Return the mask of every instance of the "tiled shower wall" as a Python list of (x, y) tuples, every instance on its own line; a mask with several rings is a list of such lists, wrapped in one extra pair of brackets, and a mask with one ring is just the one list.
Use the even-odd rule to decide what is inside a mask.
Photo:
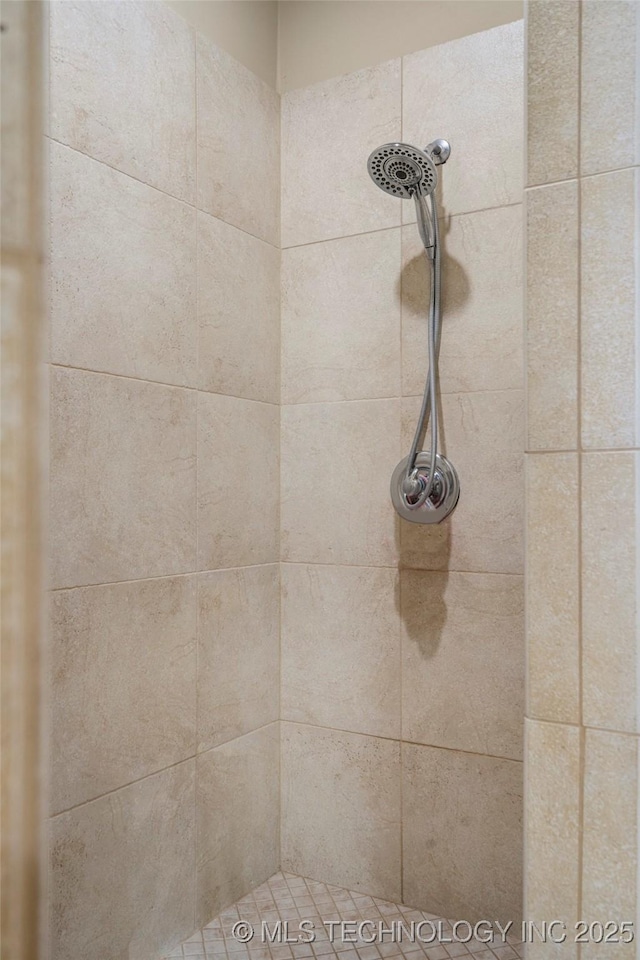
[[(282, 632), (282, 864), (287, 870), (452, 917), (517, 919), (521, 912), (522, 719), (524, 714), (523, 501), (524, 406), (522, 360), (522, 154), (523, 26), (520, 21), (282, 96), (282, 446), (281, 450)], [(444, 448), (460, 473), (462, 496), (451, 521), (436, 528), (401, 523), (390, 508), (388, 485), (392, 469), (409, 448), (426, 369), (428, 270), (409, 206), (377, 190), (366, 174), (366, 156), (378, 144), (401, 139), (422, 146), (437, 136), (451, 140), (453, 155), (441, 174), (442, 229), (445, 248), (441, 370)]]
[[(283, 105), (283, 352), (279, 358), (279, 103), (276, 94), (158, 3), (52, 3), (51, 74), (52, 691), (51, 884), (54, 960), (85, 955), (153, 958), (277, 869), (280, 859), (291, 870), (451, 916), (517, 918), (520, 907), (521, 744), (523, 633), (522, 588), (522, 389), (520, 280), (522, 24), (510, 25), (287, 95)], [(433, 530), (399, 523), (388, 504), (388, 477), (409, 444), (426, 364), (426, 272), (410, 210), (376, 190), (366, 177), (365, 158), (378, 143), (402, 137), (416, 143), (447, 135), (454, 147), (441, 194), (446, 255), (442, 373), (445, 450), (461, 472), (463, 497), (451, 524)], [(282, 714), (279, 710), (278, 521), (282, 498)], [(280, 849), (278, 716), (283, 716), (283, 835)], [(279, 361), (282, 365), (282, 486), (279, 498)]]
[(279, 97), (262, 81), (204, 40), (163, 3), (51, 3), (50, 114), (51, 212), (51, 790), (50, 794), (52, 959), (156, 957), (279, 868), (279, 603), (278, 548), (279, 350)]
[[(640, 729), (637, 616), (639, 428), (638, 409), (638, 253), (640, 242), (638, 81), (640, 6), (634, 2), (571, 1), (528, 5), (527, 322), (528, 360), (528, 425), (527, 444), (528, 530), (527, 641), (528, 645), (526, 911), (532, 921), (560, 917), (571, 926), (578, 920), (620, 923), (637, 921), (640, 898), (637, 882), (638, 842), (638, 736)], [(579, 949), (571, 935), (563, 945), (530, 947), (528, 957), (590, 958), (636, 956), (636, 945), (590, 943)]]

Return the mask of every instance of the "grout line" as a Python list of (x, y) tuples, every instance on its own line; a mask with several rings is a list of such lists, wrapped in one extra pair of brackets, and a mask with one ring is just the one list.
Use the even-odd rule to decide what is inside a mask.
[(640, 740), (640, 730), (636, 731), (632, 731), (613, 728), (609, 728), (592, 724), (581, 724), (579, 720), (573, 721), (568, 721), (551, 719), (528, 714), (526, 719), (539, 724), (545, 724), (558, 727), (565, 727), (574, 729), (607, 734), (611, 734), (617, 736), (628, 737)]
[(395, 564), (355, 564), (310, 560), (284, 559), (237, 566), (197, 570), (178, 573), (84, 584), (50, 588), (48, 593), (58, 593), (66, 591), (139, 583), (180, 578), (206, 576), (233, 571), (280, 565), (301, 566), (321, 566), (339, 568), (373, 570), (396, 570), (400, 573), (411, 572), (446, 575), (453, 574), (501, 577), (524, 577), (524, 572), (502, 571), (473, 570), (450, 568), (428, 568)]
[(136, 785), (186, 763), (195, 762), (199, 757), (203, 757), (222, 747), (251, 736), (279, 722), (275, 719), (267, 722), (242, 734), (229, 738), (203, 750), (199, 750), (172, 763), (152, 771), (142, 776), (126, 782), (105, 792), (82, 801), (48, 815), (47, 820), (52, 820), (110, 796), (120, 791)]
[[(75, 371), (100, 376), (126, 380), (137, 383), (142, 383), (162, 386), (177, 390), (182, 390), (208, 396), (221, 397), (259, 404), (280, 409), (293, 407), (320, 406), (350, 403), (371, 403), (420, 399), (420, 395), (413, 394), (378, 397), (346, 398), (335, 400), (319, 400), (281, 403), (277, 401), (270, 401), (208, 390), (195, 386), (171, 383), (89, 368), (56, 362), (50, 362), (50, 367), (58, 369)], [(442, 395), (447, 397), (462, 396), (471, 396), (504, 393), (523, 393), (524, 386), (492, 389), (460, 391), (443, 391)], [(528, 451), (524, 452), (568, 452), (566, 451)]]
[(321, 561), (291, 560), (285, 559), (280, 563), (295, 566), (319, 566), (373, 570), (393, 570), (399, 573), (408, 572), (424, 573), (444, 575), (455, 574), (489, 576), (501, 577), (506, 576), (523, 578), (523, 572), (510, 572), (475, 570), (461, 570), (447, 567), (436, 569), (401, 565), (400, 563), (375, 565), (367, 564), (352, 564)]
[[(199, 879), (198, 874), (198, 852), (199, 848), (198, 799), (199, 791), (198, 764), (197, 759), (194, 763), (194, 851), (193, 923), (194, 931), (198, 926)], [(199, 695), (199, 668), (200, 624), (200, 577), (196, 577), (195, 585), (196, 601), (195, 686), (195, 715), (194, 750), (197, 755), (200, 725)], [(199, 236), (198, 213), (196, 211), (195, 222), (195, 281), (196, 375), (200, 381), (200, 334), (199, 311)], [(195, 514), (195, 552), (196, 566), (199, 566), (199, 557), (198, 482), (200, 470), (199, 457), (199, 392), (196, 392), (195, 411)], [(195, 149), (195, 200), (198, 200), (198, 44), (196, 32), (193, 30), (194, 54), (194, 127)]]
[[(404, 305), (405, 285), (403, 227), (401, 222), (400, 233), (400, 257), (399, 270), (400, 282), (399, 327), (399, 358), (400, 362), (399, 379), (399, 387), (401, 398), (404, 392), (405, 352), (405, 309)], [(404, 57), (400, 57), (400, 141), (404, 141), (404, 106), (403, 102), (404, 84)], [(401, 205), (401, 221), (403, 207)], [(402, 426), (400, 426), (400, 434), (402, 434)], [(402, 875), (401, 877), (401, 893), (402, 891)]]
[[(397, 580), (397, 585), (399, 608), (399, 614), (397, 620), (397, 624), (399, 648), (399, 685), (400, 715), (400, 737), (404, 737), (404, 691), (403, 674), (404, 652), (404, 634), (402, 618), (401, 614), (404, 608), (403, 590), (403, 578), (399, 570)], [(404, 883), (405, 879), (404, 858), (404, 833), (405, 805), (404, 788), (405, 750), (401, 741), (400, 746), (400, 781), (399, 785), (400, 815), (400, 902), (404, 903)], [(402, 444), (402, 425), (400, 422), (398, 434), (400, 445)], [(402, 544), (403, 532), (402, 524), (398, 531), (400, 542)], [(402, 66), (405, 60), (401, 57)], [(401, 329), (401, 345), (403, 338)]]
[(447, 568), (436, 569), (402, 565), (398, 563), (394, 564), (353, 564), (312, 560), (283, 559), (257, 563), (211, 569), (205, 569), (169, 574), (83, 584), (49, 588), (50, 594), (82, 589), (91, 589), (103, 587), (181, 578), (206, 576), (234, 571), (247, 570), (264, 567), (287, 565), (294, 566), (317, 566), (354, 569), (377, 570), (396, 570), (400, 573), (407, 571), (443, 575), (456, 574), (501, 577), (524, 577), (523, 572), (474, 570)]
[(145, 775), (117, 786), (94, 797), (90, 797), (84, 800), (49, 815), (47, 819), (52, 821), (62, 816), (112, 795), (131, 786), (135, 785), (179, 766), (195, 760), (196, 754), (192, 754), (165, 766), (152, 771)]
[(96, 583), (79, 584), (70, 586), (50, 588), (49, 593), (55, 593), (79, 589), (87, 589), (133, 583), (141, 583), (159, 580), (164, 580), (203, 575), (207, 576), (213, 574), (263, 567), (274, 566), (278, 564), (277, 560), (259, 563), (210, 569), (197, 570), (178, 573), (111, 581), (104, 581)]
[(623, 447), (582, 447), (563, 449), (541, 449), (525, 450), (525, 454), (528, 456), (544, 455), (545, 456), (557, 454), (562, 455), (575, 454), (581, 457), (597, 454), (634, 454), (640, 451), (640, 447), (636, 446), (627, 446)]
[[(440, 397), (474, 397), (508, 393), (515, 394), (524, 395), (525, 391), (524, 379), (520, 386), (507, 387), (487, 389), (481, 389), (462, 391), (451, 391), (439, 389)], [(392, 399), (411, 400), (417, 401), (422, 399), (422, 395), (410, 394), (404, 394), (399, 398)]]
[[(578, 179), (577, 198), (577, 376), (576, 388), (577, 438), (579, 448), (577, 463), (578, 500), (577, 504), (578, 520), (577, 538), (578, 606), (578, 714), (580, 727), (579, 734), (579, 777), (577, 855), (577, 885), (576, 898), (577, 920), (582, 919), (583, 899), (583, 869), (584, 799), (586, 735), (584, 725), (583, 633), (582, 536), (583, 513), (582, 508), (583, 483), (582, 376), (582, 170), (582, 46), (583, 8), (581, 3), (578, 10), (578, 93), (577, 116)], [(583, 956), (582, 943), (577, 944), (577, 960)]]
[(232, 399), (242, 400), (252, 403), (257, 403), (272, 407), (279, 407), (278, 401), (269, 401), (208, 390), (199, 387), (173, 383), (111, 372), (51, 361), (49, 365), (54, 368), (82, 372), (102, 376), (128, 380), (138, 383), (144, 383), (163, 386), (174, 389), (187, 391), (212, 396), (219, 396)]
[[(338, 235), (281, 247), (281, 251), (291, 250), (348, 239), (396, 230), (402, 230), (415, 225), (415, 219), (388, 226), (354, 233)], [(439, 221), (445, 223), (454, 218), (463, 217), (522, 205), (522, 199), (509, 203), (490, 206), (468, 211), (461, 211), (457, 213), (444, 213), (438, 217)]]
[[(578, 175), (534, 184), (527, 184), (524, 188), (525, 192), (536, 190), (546, 187), (581, 181), (637, 169), (640, 165), (639, 163), (633, 163), (620, 167), (612, 168), (589, 174), (582, 174), (578, 168)], [(578, 167), (580, 167), (580, 151), (578, 148)], [(580, 116), (578, 116), (578, 127), (580, 128)], [(578, 131), (578, 138), (580, 138), (580, 129)], [(581, 52), (579, 50), (579, 58)]]
[(506, 757), (502, 755), (454, 747), (449, 747), (439, 744), (433, 744), (414, 740), (368, 733), (360, 731), (351, 730), (343, 727), (332, 727), (310, 721), (301, 721), (285, 718), (282, 722), (298, 726), (317, 729), (340, 733), (404, 745), (424, 747), (430, 749), (436, 749), (458, 754), (483, 757), (508, 762), (523, 764), (523, 758)]
[[(280, 250), (279, 246), (225, 219), (197, 206), (197, 192), (195, 204), (183, 199), (141, 179), (117, 167), (102, 159), (97, 158), (90, 154), (53, 137), (49, 134), (43, 134), (45, 138), (75, 153), (85, 157), (95, 163), (100, 164), (127, 178), (153, 190), (170, 199), (181, 203), (197, 212), (222, 222), (256, 240), (262, 242), (275, 249)], [(197, 140), (196, 142), (196, 171), (197, 167)]]
[(55, 137), (50, 133), (43, 134), (48, 140), (61, 146), (67, 150), (84, 157), (95, 163), (102, 165), (127, 178), (153, 190), (168, 198), (193, 208), (196, 206), (193, 203), (181, 197), (140, 178), (131, 172), (125, 171), (106, 160), (94, 156), (90, 153)]
[[(409, 400), (421, 400), (423, 395), (407, 394), (407, 395), (380, 397), (349, 398), (334, 400), (314, 400), (294, 402), (286, 402), (281, 405), (282, 409), (343, 404), (362, 403), (373, 403)], [(445, 397), (463, 397), (511, 393), (522, 394), (524, 390), (524, 385), (516, 387), (509, 387), (480, 390), (458, 391), (441, 391), (441, 395)]]

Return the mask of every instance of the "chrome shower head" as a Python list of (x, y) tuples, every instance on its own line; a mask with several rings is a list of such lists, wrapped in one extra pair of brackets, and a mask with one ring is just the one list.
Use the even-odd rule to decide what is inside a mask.
[(432, 194), (437, 185), (437, 174), (434, 162), (426, 152), (408, 144), (400, 143), (387, 143), (374, 150), (369, 157), (367, 166), (369, 174), (376, 185), (389, 194), (405, 199), (410, 199), (417, 194), (424, 196)]

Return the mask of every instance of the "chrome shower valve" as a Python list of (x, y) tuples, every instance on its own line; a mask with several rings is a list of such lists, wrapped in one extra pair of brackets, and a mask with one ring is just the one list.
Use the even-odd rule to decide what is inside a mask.
[(414, 522), (426, 524), (440, 523), (448, 517), (457, 505), (460, 493), (460, 487), (457, 472), (451, 463), (442, 455), (437, 454), (434, 480), (429, 494), (425, 499), (422, 495), (429, 485), (430, 455), (424, 451), (417, 454), (415, 465), (415, 475), (407, 476), (408, 457), (404, 458), (397, 466), (392, 475), (390, 488), (391, 498), (395, 509), (402, 518)]

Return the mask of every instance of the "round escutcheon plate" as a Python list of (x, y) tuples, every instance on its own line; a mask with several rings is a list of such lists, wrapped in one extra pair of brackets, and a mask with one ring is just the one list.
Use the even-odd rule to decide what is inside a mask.
[[(440, 523), (450, 515), (457, 505), (460, 493), (460, 486), (458, 476), (454, 467), (446, 458), (438, 454), (436, 460), (434, 487), (428, 499), (422, 504), (415, 506), (408, 501), (402, 489), (408, 461), (407, 456), (398, 464), (392, 476), (390, 489), (392, 502), (397, 513), (404, 519), (411, 522), (426, 524)], [(418, 453), (415, 464), (419, 475), (428, 481), (429, 477), (430, 455), (425, 451)]]

